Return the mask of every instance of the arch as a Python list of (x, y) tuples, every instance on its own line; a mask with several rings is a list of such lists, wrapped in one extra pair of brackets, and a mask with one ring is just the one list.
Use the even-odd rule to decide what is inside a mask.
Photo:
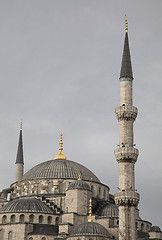
[(30, 215), (29, 216), (29, 222), (32, 222), (33, 224), (34, 220), (34, 215), (32, 214)]
[(38, 194), (41, 194), (41, 183), (38, 183), (37, 186), (37, 190)]
[(46, 240), (46, 238), (44, 237), (42, 237), (41, 240)]
[(8, 223), (7, 222), (7, 216), (5, 214), (2, 218), (2, 224)]
[(144, 223), (141, 223), (141, 231), (144, 231)]
[(55, 222), (56, 225), (59, 225), (59, 217), (56, 217)]
[(40, 215), (39, 218), (39, 223), (41, 223), (42, 225), (43, 221), (43, 215)]
[(13, 240), (13, 232), (11, 230), (8, 234), (8, 240)]
[(104, 188), (103, 195), (103, 199), (106, 199), (106, 190)]
[(136, 222), (136, 229), (138, 229), (138, 222)]
[(52, 182), (49, 182), (48, 185), (48, 193), (52, 193), (52, 186), (53, 186)]
[(33, 237), (29, 237), (29, 240), (33, 240)]
[(47, 221), (48, 224), (51, 224), (52, 222), (52, 217), (50, 216), (48, 216)]
[(23, 214), (21, 214), (19, 218), (20, 223), (24, 223), (25, 219), (25, 215)]
[(15, 215), (11, 215), (10, 220), (11, 223), (15, 223)]
[(4, 238), (4, 230), (2, 229), (0, 229), (0, 239), (3, 240)]
[(32, 188), (30, 182), (28, 185), (28, 193), (30, 196)]
[(99, 187), (98, 192), (98, 196), (101, 200), (101, 188)]

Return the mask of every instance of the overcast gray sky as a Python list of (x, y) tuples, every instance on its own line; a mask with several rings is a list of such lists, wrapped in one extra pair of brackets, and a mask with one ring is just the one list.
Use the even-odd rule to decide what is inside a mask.
[(119, 128), (114, 112), (115, 107), (119, 106), (119, 77), (125, 32), (124, 15), (127, 14), (128, 19), (130, 47), (134, 77), (134, 106), (138, 106), (139, 114), (135, 124), (135, 143), (140, 152), (136, 167), (136, 187), (141, 196), (139, 207), (142, 218), (162, 227), (162, 185), (162, 75), (162, 0), (135, 0), (111, 0), (30, 0), (26, 1), (22, 0), (0, 0), (0, 110), (1, 114), (0, 121), (0, 152), (1, 162), (0, 185), (1, 189), (7, 187), (15, 180), (15, 163), (19, 131), (19, 125), (21, 118), (23, 122), (23, 130), (25, 165), (25, 172), (38, 163), (54, 158), (58, 152), (59, 144), (59, 135), (63, 131), (64, 152), (68, 159), (78, 162), (92, 170), (102, 182), (110, 187), (111, 194), (117, 192), (118, 180), (118, 165), (114, 156), (114, 151), (119, 141)]

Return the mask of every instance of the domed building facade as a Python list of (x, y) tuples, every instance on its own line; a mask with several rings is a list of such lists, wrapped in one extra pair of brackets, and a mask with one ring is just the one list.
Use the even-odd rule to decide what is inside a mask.
[(139, 195), (135, 190), (134, 177), (134, 165), (137, 160), (138, 154), (138, 150), (134, 148), (133, 139), (133, 123), (137, 115), (137, 109), (132, 104), (132, 84), (133, 78), (130, 57), (128, 37), (126, 23), (126, 31), (120, 79), (121, 93), (121, 99), (120, 107), (116, 108), (116, 115), (120, 125), (120, 143), (119, 148), (115, 150), (115, 156), (119, 166), (119, 192), (114, 195), (110, 194), (110, 187), (100, 182), (96, 175), (83, 165), (67, 159), (63, 152), (63, 143), (61, 134), (59, 152), (54, 159), (43, 162), (34, 167), (24, 174), (23, 142), (22, 137), (22, 125), (21, 123), (16, 163), (15, 181), (9, 188), (3, 189), (0, 193), (0, 240), (57, 240), (61, 239), (66, 240), (110, 240), (108, 239), (123, 240), (162, 239), (162, 233), (160, 228), (155, 226), (153, 227), (151, 223), (140, 218), (138, 209)]

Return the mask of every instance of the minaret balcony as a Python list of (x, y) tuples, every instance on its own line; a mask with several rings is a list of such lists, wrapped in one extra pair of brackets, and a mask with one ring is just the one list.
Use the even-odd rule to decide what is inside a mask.
[(115, 194), (115, 203), (119, 206), (132, 206), (137, 207), (137, 206), (139, 202), (140, 196), (137, 192), (131, 191), (125, 191), (127, 190), (123, 191), (125, 190), (122, 191)]
[(117, 161), (120, 162), (131, 162), (135, 163), (137, 160), (137, 156), (138, 158), (139, 153), (138, 149), (137, 149), (133, 147), (120, 147), (116, 149), (115, 150), (115, 156)]
[(130, 120), (135, 121), (136, 118), (138, 113), (138, 109), (136, 107), (132, 106), (123, 105), (118, 107), (115, 110), (116, 116), (118, 121), (125, 120), (130, 121), (132, 121)]

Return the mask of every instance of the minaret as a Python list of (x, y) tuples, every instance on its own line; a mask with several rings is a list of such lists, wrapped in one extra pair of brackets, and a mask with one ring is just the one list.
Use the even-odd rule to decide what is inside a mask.
[(22, 178), (24, 170), (24, 164), (23, 151), (23, 147), (22, 132), (22, 120), (20, 123), (20, 132), (18, 146), (16, 161), (16, 172), (15, 181), (19, 181)]
[(130, 54), (128, 36), (128, 28), (127, 17), (126, 19), (125, 38), (121, 69), (120, 76), (120, 106), (115, 109), (116, 116), (119, 123), (120, 129), (120, 134), (119, 147), (115, 151), (115, 156), (118, 163), (119, 169), (119, 191), (115, 195), (115, 202), (119, 208), (119, 240), (135, 240), (136, 238), (135, 215), (135, 211), (139, 201), (139, 194), (135, 190), (135, 172), (134, 168), (139, 153), (138, 149), (134, 148), (133, 129), (133, 124), (137, 116), (138, 111), (136, 107), (133, 106), (132, 91), (133, 76), (132, 71), (131, 61)]

